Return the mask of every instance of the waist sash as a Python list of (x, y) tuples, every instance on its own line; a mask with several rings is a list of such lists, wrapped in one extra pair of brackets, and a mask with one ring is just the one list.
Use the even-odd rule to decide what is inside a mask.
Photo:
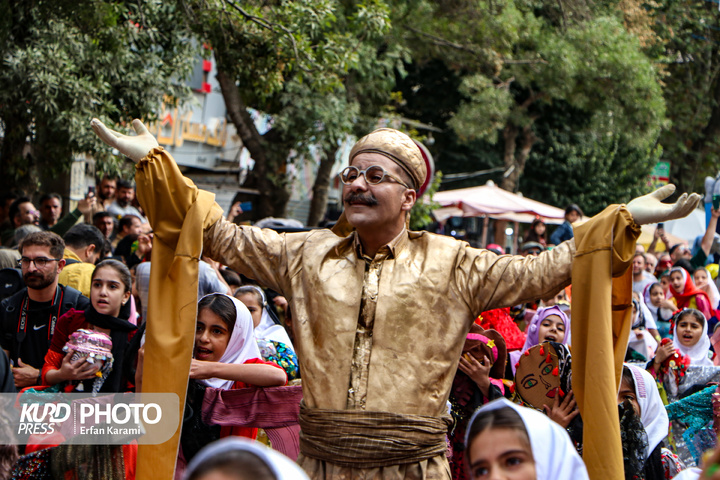
[(300, 406), (299, 423), (301, 428), (300, 439), (300, 451), (304, 456), (341, 466), (356, 468), (372, 468), (420, 462), (444, 453), (447, 449), (446, 436), (450, 422), (450, 416), (437, 417), (383, 412), (371, 412), (360, 410), (339, 410), (308, 408), (303, 401)]

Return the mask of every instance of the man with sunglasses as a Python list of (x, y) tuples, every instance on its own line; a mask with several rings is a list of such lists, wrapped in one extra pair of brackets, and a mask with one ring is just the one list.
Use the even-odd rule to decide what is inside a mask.
[[(90, 124), (103, 141), (138, 162), (136, 176), (139, 197), (164, 251), (152, 268), (178, 275), (181, 262), (202, 250), (204, 254), (284, 295), (290, 301), (298, 356), (303, 378), (303, 402), (300, 408), (300, 462), (311, 478), (370, 478), (449, 479), (445, 438), (449, 423), (446, 401), (468, 329), (481, 311), (550, 296), (568, 284), (576, 243), (568, 241), (537, 257), (500, 256), (449, 237), (407, 230), (408, 216), (428, 173), (419, 147), (406, 135), (393, 129), (380, 129), (360, 139), (350, 151), (349, 166), (342, 171), (344, 213), (332, 232), (321, 228), (309, 232), (280, 234), (268, 229), (235, 225), (224, 220), (222, 209), (182, 175), (173, 160), (138, 119), (133, 123), (137, 136), (127, 136), (111, 131), (95, 118)], [(639, 199), (620, 212), (628, 222), (646, 223), (688, 214), (700, 198), (683, 196), (677, 204), (663, 206), (658, 199), (669, 194), (667, 189)], [(187, 371), (177, 368), (175, 380), (169, 366), (189, 364), (190, 351), (177, 351), (159, 360), (163, 371), (152, 379), (154, 392), (176, 387), (183, 398)], [(169, 297), (167, 289), (161, 297), (151, 291), (150, 318), (157, 305), (164, 305), (166, 317), (181, 321), (168, 310), (183, 312), (181, 292), (174, 304), (164, 300)], [(194, 318), (173, 326), (178, 339), (193, 334)], [(159, 456), (139, 455), (138, 468), (157, 469)], [(146, 344), (169, 345), (167, 328), (155, 341), (149, 329)], [(180, 278), (172, 290), (192, 294)], [(175, 451), (169, 443), (166, 454), (173, 464)], [(197, 266), (186, 262), (190, 272)], [(635, 237), (640, 229), (633, 223)]]
[(12, 362), (15, 385), (19, 389), (40, 384), (39, 376), (58, 318), (72, 308), (79, 310), (85, 310), (91, 302), (78, 291), (71, 287), (59, 285), (58, 276), (65, 264), (63, 257), (65, 245), (63, 239), (55, 233), (44, 231), (30, 234), (21, 242), (19, 249), (21, 256), (19, 264), (26, 287), (0, 303), (0, 343)]

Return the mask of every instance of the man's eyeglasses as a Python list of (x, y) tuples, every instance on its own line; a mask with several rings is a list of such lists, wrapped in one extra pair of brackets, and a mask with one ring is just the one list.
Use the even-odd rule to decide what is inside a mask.
[(26, 257), (22, 257), (18, 262), (18, 266), (22, 268), (28, 268), (32, 262), (37, 269), (44, 269), (50, 262), (63, 260), (60, 258), (54, 258), (38, 257), (33, 259)]
[(405, 188), (412, 189), (412, 188), (396, 176), (388, 172), (382, 166), (371, 166), (363, 170), (361, 170), (354, 166), (349, 166), (341, 171), (340, 176), (341, 181), (345, 184), (350, 184), (356, 180), (360, 175), (364, 176), (366, 182), (371, 185), (376, 185), (386, 180), (386, 177), (390, 177)]

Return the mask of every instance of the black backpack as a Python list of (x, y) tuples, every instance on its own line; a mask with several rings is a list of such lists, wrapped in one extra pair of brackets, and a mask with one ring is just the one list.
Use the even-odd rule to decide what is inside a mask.
[(0, 301), (13, 295), (25, 287), (22, 275), (21, 269), (17, 268), (5, 268), (0, 270)]

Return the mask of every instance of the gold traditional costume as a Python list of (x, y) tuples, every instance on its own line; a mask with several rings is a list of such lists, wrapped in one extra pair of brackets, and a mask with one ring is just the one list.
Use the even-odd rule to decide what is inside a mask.
[[(204, 254), (284, 295), (290, 303), (294, 319), (295, 345), (303, 375), (304, 413), (300, 419), (308, 431), (305, 441), (301, 433), (301, 454), (298, 461), (313, 479), (450, 479), (450, 473), (443, 446), (447, 399), (467, 332), (480, 312), (548, 297), (569, 284), (575, 244), (572, 240), (536, 257), (500, 256), (445, 236), (404, 230), (372, 258), (365, 255), (354, 231), (344, 238), (324, 229), (285, 234), (266, 229), (235, 225), (224, 220), (218, 204), (209, 207), (198, 189), (181, 175), (172, 158), (161, 148), (156, 148), (138, 164), (137, 183), (141, 202), (152, 222), (156, 239), (168, 253), (176, 248), (176, 241), (194, 236), (199, 244), (202, 224)], [(184, 314), (173, 330), (176, 340), (169, 339), (165, 329), (163, 341), (184, 366), (190, 361), (194, 319)], [(161, 275), (168, 275), (177, 283), (182, 273), (174, 268), (160, 274), (153, 267), (149, 318), (154, 318), (153, 297), (164, 295)], [(417, 448), (388, 462), (382, 457), (393, 431), (391, 440), (409, 445), (418, 440)], [(166, 375), (153, 390), (184, 392), (186, 377), (172, 380)], [(334, 439), (351, 438), (329, 455), (333, 440), (322, 446), (322, 428)], [(185, 314), (195, 298), (190, 284), (182, 301)], [(179, 255), (196, 263), (197, 248), (186, 248)], [(342, 428), (338, 436), (323, 421), (334, 418)], [(417, 184), (425, 166), (418, 170), (406, 170)], [(140, 451), (139, 471), (144, 457), (148, 469), (152, 461)], [(359, 459), (357, 445), (369, 451)], [(373, 438), (375, 425), (385, 429)], [(380, 153), (391, 157), (399, 149)], [(146, 347), (146, 369), (151, 345)], [(353, 421), (359, 426), (353, 439)], [(193, 226), (186, 215), (192, 212)]]

